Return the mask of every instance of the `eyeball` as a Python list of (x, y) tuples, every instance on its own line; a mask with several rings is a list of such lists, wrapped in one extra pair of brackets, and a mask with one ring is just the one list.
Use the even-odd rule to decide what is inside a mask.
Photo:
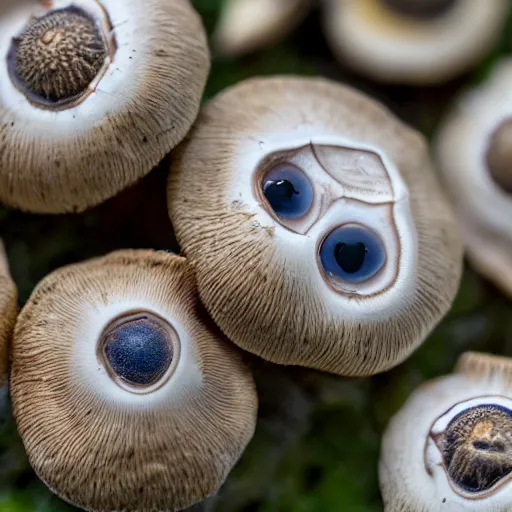
[(383, 438), (379, 474), (386, 512), (412, 511), (455, 512), (471, 511), (486, 512), (506, 512), (512, 508), (512, 379), (512, 359), (467, 352), (460, 359), (454, 374), (434, 380), (417, 389), (390, 423)]
[(311, 183), (305, 174), (298, 168), (288, 164), (283, 164), (276, 167), (271, 170), (264, 176), (263, 183), (263, 193), (270, 207), (278, 217), (294, 219), (301, 217), (306, 214), (311, 207), (313, 199), (313, 188)]
[(323, 268), (327, 276), (333, 283), (342, 287), (344, 283), (357, 283), (368, 280), (381, 270), (386, 261), (386, 255), (384, 247), (377, 234), (361, 226), (353, 225), (345, 225), (334, 230), (325, 239), (320, 249), (320, 257)]
[(273, 363), (304, 366), (345, 375), (367, 375), (388, 369), (402, 361), (419, 345), (449, 308), (457, 290), (462, 266), (462, 251), (454, 216), (438, 184), (424, 140), (375, 101), (351, 89), (326, 80), (290, 77), (248, 80), (218, 95), (205, 106), (191, 134), (175, 153), (167, 190), (169, 211), (181, 248), (196, 268), (200, 297), (214, 320), (233, 343)]

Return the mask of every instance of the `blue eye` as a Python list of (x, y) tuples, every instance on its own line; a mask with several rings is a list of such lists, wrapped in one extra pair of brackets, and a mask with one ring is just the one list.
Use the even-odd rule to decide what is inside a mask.
[(327, 274), (334, 277), (350, 283), (359, 283), (367, 280), (374, 276), (383, 266), (386, 260), (386, 253), (380, 238), (373, 232), (366, 228), (352, 224), (340, 227), (332, 231), (325, 239), (320, 249), (320, 256), (321, 262)]
[(274, 168), (266, 174), (263, 180), (263, 192), (268, 202), (274, 211), (279, 217), (291, 219), (299, 218), (306, 214), (311, 207), (313, 200), (313, 188), (311, 183), (305, 174), (298, 168), (290, 164), (281, 164)]
[(105, 350), (106, 357), (114, 373), (126, 381), (135, 385), (146, 386), (158, 381), (168, 369), (173, 359), (173, 349), (169, 342), (168, 337), (161, 325), (150, 318), (142, 317), (120, 325), (110, 332), (106, 341)]

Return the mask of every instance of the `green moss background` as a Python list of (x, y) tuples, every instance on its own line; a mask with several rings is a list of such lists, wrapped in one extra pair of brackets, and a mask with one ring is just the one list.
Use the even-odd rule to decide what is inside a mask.
[[(218, 496), (197, 509), (205, 511), (238, 512), (316, 512), (320, 511), (375, 512), (382, 510), (377, 478), (380, 437), (388, 421), (413, 389), (426, 379), (449, 372), (459, 354), (468, 349), (512, 355), (512, 305), (491, 285), (468, 268), (465, 274), (459, 295), (452, 311), (427, 341), (408, 362), (388, 373), (364, 380), (347, 380), (298, 369), (281, 369), (254, 360), (253, 364), (262, 398), (259, 427), (247, 452)], [(54, 217), (34, 216), (0, 209), (0, 235), (6, 243), (22, 305), (40, 279), (57, 267), (123, 247), (148, 247), (178, 250), (166, 212), (165, 197), (166, 168), (170, 162), (165, 163), (139, 184), (98, 208), (83, 215)], [(235, 60), (214, 60), (206, 98), (246, 77), (280, 73), (319, 74), (350, 83), (382, 100), (400, 117), (430, 137), (460, 88), (484, 79), (494, 62), (512, 49), (512, 18), (497, 51), (472, 74), (440, 87), (428, 88), (383, 87), (354, 75), (335, 62), (322, 36), (319, 13), (315, 12), (284, 43), (255, 55)], [(0, 432), (0, 512), (61, 512), (74, 510), (50, 493), (31, 471), (9, 411), (3, 411)], [(223, 0), (195, 0), (210, 32), (216, 21)]]

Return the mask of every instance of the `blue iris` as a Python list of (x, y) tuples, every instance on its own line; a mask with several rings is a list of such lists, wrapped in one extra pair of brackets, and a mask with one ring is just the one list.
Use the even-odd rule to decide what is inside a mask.
[(136, 320), (122, 324), (110, 333), (105, 348), (105, 354), (114, 373), (127, 382), (137, 385), (151, 385), (160, 379), (169, 367), (172, 361), (173, 353), (172, 346), (169, 342), (167, 334), (163, 328), (148, 318), (143, 317)]
[(265, 175), (263, 182), (263, 192), (268, 202), (274, 211), (279, 217), (291, 219), (299, 218), (306, 214), (311, 207), (313, 200), (313, 188), (311, 183), (305, 174), (298, 168), (290, 164), (282, 164), (277, 166)]
[(386, 255), (384, 247), (379, 237), (373, 232), (361, 226), (351, 225), (346, 225), (333, 230), (324, 241), (320, 250), (321, 263), (328, 274), (334, 277), (350, 283), (359, 283), (367, 280), (374, 276), (383, 266), (386, 260)]

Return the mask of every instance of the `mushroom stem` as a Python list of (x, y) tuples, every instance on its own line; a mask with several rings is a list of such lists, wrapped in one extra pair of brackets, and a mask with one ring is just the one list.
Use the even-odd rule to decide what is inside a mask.
[(487, 154), (487, 165), (491, 176), (496, 183), (507, 193), (512, 194), (512, 117), (502, 123), (495, 131), (492, 135)]

